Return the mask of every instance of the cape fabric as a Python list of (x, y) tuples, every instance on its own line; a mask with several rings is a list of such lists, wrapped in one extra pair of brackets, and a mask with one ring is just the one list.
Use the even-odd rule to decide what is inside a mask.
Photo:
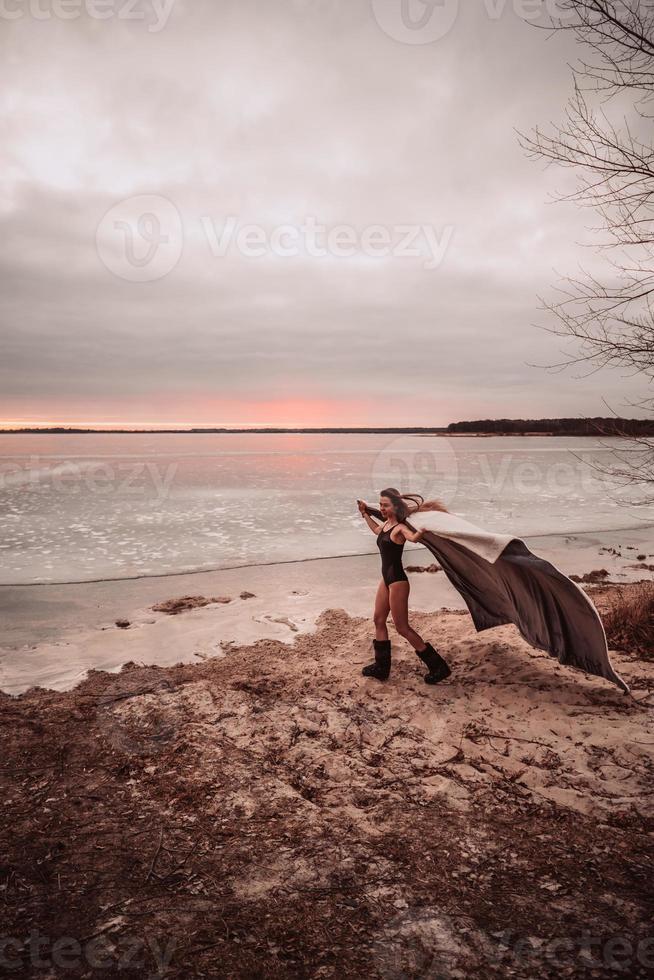
[[(425, 533), (421, 541), (436, 558), (448, 579), (464, 599), (478, 632), (512, 622), (531, 645), (557, 658), (560, 663), (609, 680), (628, 693), (630, 688), (611, 665), (605, 631), (597, 609), (583, 589), (549, 562), (533, 554), (522, 539), (481, 529), (458, 515), (439, 511), (426, 510), (411, 513), (405, 522), (411, 530), (423, 529)], [(383, 521), (381, 511), (369, 508), (369, 513)]]

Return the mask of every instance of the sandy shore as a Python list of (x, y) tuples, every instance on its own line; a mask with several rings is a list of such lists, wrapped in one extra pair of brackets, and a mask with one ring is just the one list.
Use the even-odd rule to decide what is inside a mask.
[[(454, 675), (436, 688), (423, 684), (423, 666), (390, 626), (394, 652), (393, 674), (385, 685), (359, 675), (370, 656), (370, 622), (337, 608), (319, 614), (315, 631), (233, 647), (228, 655), (171, 667), (127, 665), (118, 673), (94, 671), (74, 689), (61, 692), (34, 689), (16, 699), (2, 694), (4, 927), (23, 976), (59, 976), (36, 965), (28, 934), (45, 937), (40, 960), (58, 965), (56, 940), (67, 940), (75, 976), (140, 976), (321, 977), (517, 977), (606, 976), (618, 949), (624, 976), (651, 976), (652, 773), (654, 769), (654, 662), (612, 651), (614, 665), (632, 686), (636, 701), (608, 683), (562, 666), (526, 644), (511, 625), (477, 634), (466, 611), (415, 612), (415, 626), (449, 655)], [(215, 622), (231, 604), (195, 610), (165, 619), (167, 629), (204, 635), (206, 617)], [(613, 588), (600, 586), (597, 603), (609, 602)], [(91, 969), (99, 947), (105, 971)], [(136, 637), (157, 626), (134, 628)]]
[[(7, 629), (1, 663), (2, 792), (5, 818), (0, 827), (4, 947), (17, 976), (71, 976), (293, 978), (544, 977), (612, 975), (618, 961), (625, 976), (647, 977), (654, 965), (651, 918), (654, 743), (654, 660), (646, 653), (611, 649), (612, 663), (633, 689), (629, 697), (609, 683), (563, 666), (526, 643), (512, 625), (477, 633), (461, 600), (441, 572), (410, 572), (412, 624), (445, 654), (453, 676), (436, 687), (423, 683), (424, 667), (389, 621), (394, 666), (386, 684), (360, 676), (372, 656), (371, 605), (378, 578), (378, 554), (138, 581), (0, 589)], [(601, 612), (651, 576), (654, 542), (640, 531), (528, 540), (532, 549), (571, 575), (605, 569), (618, 584), (585, 585)], [(220, 600), (173, 615), (152, 606), (186, 594)], [(422, 548), (404, 554), (407, 568), (432, 559)]]
[[(165, 666), (177, 663), (195, 663), (226, 655), (234, 646), (262, 639), (291, 640), (295, 635), (312, 632), (323, 609), (344, 609), (349, 615), (371, 619), (375, 592), (379, 579), (379, 555), (376, 551), (368, 555), (245, 567), (212, 572), (70, 585), (0, 586), (0, 617), (4, 625), (0, 649), (0, 689), (16, 695), (35, 685), (63, 691), (82, 681), (89, 668), (116, 671), (126, 662)], [(526, 545), (566, 573), (580, 575), (603, 568), (612, 582), (630, 582), (653, 577), (650, 567), (654, 561), (654, 526), (634, 530), (525, 538)], [(444, 608), (466, 610), (463, 600), (442, 573), (411, 573), (410, 609), (429, 613)], [(170, 598), (187, 595), (229, 598), (231, 602), (208, 605), (178, 618), (154, 611), (152, 606)], [(424, 566), (434, 562), (428, 550), (414, 545), (405, 549), (405, 567)], [(372, 634), (371, 623), (364, 644), (369, 649)], [(116, 627), (117, 620), (129, 622), (128, 628)]]

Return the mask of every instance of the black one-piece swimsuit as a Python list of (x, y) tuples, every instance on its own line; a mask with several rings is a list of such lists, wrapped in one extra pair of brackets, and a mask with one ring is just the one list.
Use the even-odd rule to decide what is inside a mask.
[(393, 525), (392, 527), (385, 531), (380, 532), (377, 536), (377, 544), (381, 553), (382, 567), (382, 576), (384, 581), (387, 586), (395, 582), (409, 580), (403, 568), (402, 561), (402, 554), (404, 546), (404, 541), (399, 545), (391, 539), (390, 535), (393, 529), (397, 525)]

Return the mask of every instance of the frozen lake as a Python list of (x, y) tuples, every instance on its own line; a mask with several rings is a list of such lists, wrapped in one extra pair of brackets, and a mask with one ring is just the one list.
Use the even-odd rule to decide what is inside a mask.
[(151, 575), (299, 559), (374, 552), (376, 543), (357, 512), (357, 496), (373, 503), (386, 485), (440, 499), (451, 510), (484, 527), (518, 536), (628, 528), (654, 523), (654, 510), (644, 486), (625, 486), (602, 471), (620, 464), (613, 454), (625, 446), (620, 439), (558, 437), (467, 437), (325, 434), (106, 434), (0, 435), (0, 583), (66, 582)]

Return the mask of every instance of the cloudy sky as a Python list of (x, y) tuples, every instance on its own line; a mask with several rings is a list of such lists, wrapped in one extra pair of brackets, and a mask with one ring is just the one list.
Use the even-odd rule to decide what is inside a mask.
[(3, 0), (0, 16), (0, 256), (1, 298), (0, 424), (441, 425), (464, 418), (608, 415), (634, 397), (633, 380), (617, 372), (549, 371), (573, 348), (543, 328), (554, 324), (540, 300), (556, 300), (562, 276), (597, 267), (589, 230), (598, 220), (572, 204), (551, 199), (576, 187), (574, 173), (527, 158), (515, 133), (561, 121), (571, 86), (569, 65), (579, 53), (571, 36), (537, 29), (534, 3), (407, 0), (403, 21), (401, 0)]

